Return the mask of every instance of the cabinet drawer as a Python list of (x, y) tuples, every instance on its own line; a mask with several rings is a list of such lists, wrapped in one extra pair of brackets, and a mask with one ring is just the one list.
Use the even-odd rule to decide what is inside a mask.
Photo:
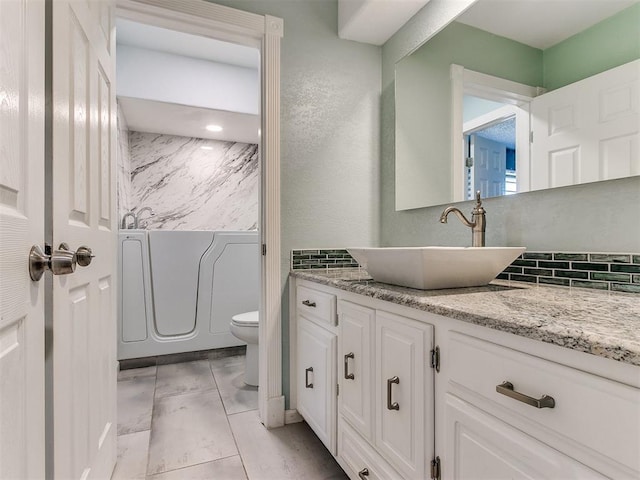
[(296, 300), (297, 304), (297, 311), (305, 316), (329, 325), (335, 326), (337, 317), (336, 312), (336, 296), (300, 285), (297, 288)]
[(349, 477), (353, 480), (393, 480), (402, 478), (387, 462), (382, 459), (364, 439), (343, 420), (339, 418), (338, 433), (338, 461)]
[[(610, 464), (609, 460), (629, 468), (634, 472), (640, 472), (640, 390), (635, 388), (466, 335), (451, 332), (448, 356), (449, 366), (449, 390), (454, 389), (461, 396), (474, 403), (499, 412), (502, 418), (530, 434), (544, 436), (544, 440), (554, 443), (558, 436), (565, 439), (563, 443), (571, 455), (586, 462), (592, 458), (599, 464)], [(506, 381), (511, 382), (514, 391), (539, 400), (544, 394), (553, 397), (555, 404), (553, 408), (540, 408), (524, 403), (524, 396), (518, 399), (498, 392), (496, 387)]]

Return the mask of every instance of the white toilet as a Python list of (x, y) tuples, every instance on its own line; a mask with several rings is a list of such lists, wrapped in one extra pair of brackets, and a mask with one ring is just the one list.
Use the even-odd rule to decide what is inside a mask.
[(233, 335), (239, 339), (247, 342), (245, 373), (245, 384), (252, 386), (258, 386), (258, 360), (259, 356), (258, 343), (259, 335), (258, 331), (259, 319), (259, 311), (248, 312), (234, 315), (230, 324), (230, 330)]

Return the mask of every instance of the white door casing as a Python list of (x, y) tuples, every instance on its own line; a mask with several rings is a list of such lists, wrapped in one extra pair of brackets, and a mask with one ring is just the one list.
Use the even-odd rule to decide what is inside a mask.
[(110, 1), (72, 1), (56, 0), (52, 5), (52, 79), (53, 117), (52, 122), (53, 246), (56, 250), (64, 241), (73, 252), (83, 245), (91, 248), (95, 257), (88, 267), (77, 267), (74, 274), (53, 277), (53, 344), (52, 348), (53, 422), (53, 474), (55, 478), (109, 478), (116, 460), (116, 263), (117, 257), (116, 236), (115, 169), (116, 135), (114, 30), (113, 5)]
[(531, 102), (532, 129), (533, 133), (531, 173), (531, 190), (536, 190), (591, 182), (640, 175), (640, 59), (625, 64), (542, 95)]
[(43, 1), (5, 0), (0, 3), (0, 123), (0, 479), (30, 479), (45, 478), (45, 448), (44, 297), (44, 282), (32, 282), (29, 277), (28, 264), (29, 251), (32, 245), (44, 246), (44, 45), (45, 6)]
[(261, 210), (261, 242), (264, 246), (262, 262), (259, 341), (259, 409), (262, 422), (267, 428), (283, 426), (284, 422), (284, 397), (282, 393), (282, 334), (281, 301), (282, 292), (280, 234), (280, 44), (283, 33), (283, 20), (277, 17), (255, 14), (204, 1), (192, 0), (116, 0), (118, 17), (193, 34), (200, 35), (259, 48), (261, 53), (261, 142), (260, 146), (261, 180), (260, 204)]
[(451, 119), (452, 189), (454, 202), (465, 200), (467, 178), (465, 174), (465, 169), (463, 109), (463, 96), (468, 94), (508, 104), (513, 105), (516, 116), (516, 147), (517, 169), (517, 192), (525, 192), (530, 190), (529, 168), (530, 158), (529, 138), (530, 126), (529, 102), (545, 90), (540, 87), (534, 87), (466, 69), (461, 65), (452, 64), (450, 68), (451, 88)]

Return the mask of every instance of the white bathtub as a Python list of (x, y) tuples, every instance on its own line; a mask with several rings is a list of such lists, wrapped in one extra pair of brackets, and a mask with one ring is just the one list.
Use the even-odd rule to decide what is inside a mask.
[(244, 344), (230, 333), (229, 324), (233, 315), (258, 309), (260, 273), (259, 237), (257, 232), (172, 231), (155, 230), (127, 230), (119, 233), (119, 272), (120, 276), (118, 332), (118, 360), (234, 346)]

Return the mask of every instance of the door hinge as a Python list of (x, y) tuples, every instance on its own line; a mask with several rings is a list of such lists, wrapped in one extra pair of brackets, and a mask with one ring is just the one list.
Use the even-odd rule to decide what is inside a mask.
[(431, 479), (438, 480), (442, 479), (441, 478), (441, 469), (440, 458), (438, 457), (434, 457), (436, 458), (431, 461)]
[(436, 346), (435, 348), (431, 350), (431, 362), (430, 366), (436, 370), (436, 372), (440, 372), (440, 351), (439, 346)]
[(474, 163), (473, 157), (466, 157), (465, 162), (465, 166), (468, 168), (472, 168)]
[(532, 131), (530, 131), (530, 143), (533, 143), (534, 136), (534, 132)]
[(339, 396), (339, 384), (337, 384), (337, 391), (336, 389), (337, 392), (337, 396)]
[(263, 243), (262, 246), (262, 255), (265, 256), (266, 256), (266, 248), (267, 250), (266, 244)]

